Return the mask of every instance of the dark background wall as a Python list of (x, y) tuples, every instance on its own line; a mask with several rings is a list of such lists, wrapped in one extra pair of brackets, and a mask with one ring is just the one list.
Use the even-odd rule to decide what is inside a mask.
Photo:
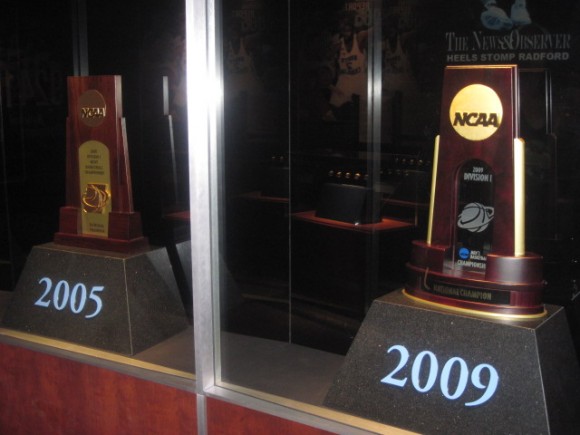
[(5, 1), (0, 16), (0, 56), (2, 153), (0, 161), (0, 290), (10, 290), (31, 246), (38, 243), (49, 241), (58, 225), (58, 205), (64, 201), (64, 174), (66, 99), (66, 76), (72, 73), (71, 13), (68, 1), (57, 4), (44, 3), (33, 6), (17, 1)]
[[(74, 74), (73, 43), (76, 0), (31, 6), (21, 2), (9, 0), (2, 4), (0, 19), (0, 60), (2, 152), (0, 158), (0, 290), (11, 290), (32, 246), (51, 241), (58, 228), (59, 209), (65, 202), (65, 162), (67, 102), (66, 77)], [(145, 233), (155, 242), (161, 242), (161, 217), (166, 210), (187, 202), (187, 159), (185, 138), (184, 77), (184, 2), (127, 1), (121, 2), (87, 0), (86, 4), (88, 73), (92, 75), (121, 75), (123, 80), (123, 102), (126, 121), (133, 182), (135, 210), (142, 212)], [(173, 116), (177, 146), (182, 157), (178, 159), (181, 188), (177, 198), (174, 189), (166, 119), (163, 112), (162, 89), (163, 75), (168, 77), (170, 97), (170, 112)]]

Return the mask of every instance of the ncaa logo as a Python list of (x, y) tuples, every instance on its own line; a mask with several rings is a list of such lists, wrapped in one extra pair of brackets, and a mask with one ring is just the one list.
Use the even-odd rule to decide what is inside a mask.
[(84, 125), (91, 127), (96, 127), (103, 123), (106, 116), (106, 103), (102, 94), (96, 90), (92, 89), (84, 92), (79, 98), (77, 104), (79, 118)]
[(464, 260), (466, 260), (469, 258), (470, 254), (470, 250), (464, 247), (459, 250), (459, 257)]
[(500, 98), (492, 88), (481, 84), (473, 84), (465, 87), (458, 92), (452, 100), (449, 112), (450, 121), (455, 131), (462, 137), (468, 140), (475, 141), (479, 141), (487, 139), (495, 133), (501, 124), (503, 113), (503, 109)]

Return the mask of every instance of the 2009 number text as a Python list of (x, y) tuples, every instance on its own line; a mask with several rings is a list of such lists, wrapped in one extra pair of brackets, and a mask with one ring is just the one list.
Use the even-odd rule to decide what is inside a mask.
[[(497, 371), (492, 365), (484, 363), (476, 365), (471, 372), (466, 361), (459, 357), (453, 357), (446, 361), (440, 373), (438, 357), (432, 351), (425, 350), (418, 353), (414, 359), (411, 368), (411, 384), (418, 393), (427, 393), (433, 388), (439, 375), (439, 385), (441, 392), (446, 399), (451, 400), (459, 399), (465, 392), (468, 386), (469, 379), (473, 387), (484, 391), (478, 399), (463, 404), (469, 407), (481, 405), (490, 400), (496, 392), (499, 385), (499, 375)], [(382, 383), (402, 388), (406, 386), (409, 376), (402, 372), (410, 358), (410, 354), (406, 347), (401, 345), (393, 345), (388, 349), (388, 353), (397, 352), (399, 356), (399, 361), (395, 368), (381, 380)], [(451, 384), (450, 380), (456, 374), (458, 379)]]

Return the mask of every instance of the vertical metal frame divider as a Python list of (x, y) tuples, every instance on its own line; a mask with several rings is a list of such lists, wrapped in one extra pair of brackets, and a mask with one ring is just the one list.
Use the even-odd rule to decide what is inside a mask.
[[(186, 34), (187, 101), (188, 107), (188, 135), (190, 187), (192, 282), (193, 297), (195, 360), (198, 434), (207, 434), (206, 404), (205, 393), (215, 385), (215, 362), (216, 350), (220, 347), (213, 341), (218, 331), (214, 331), (214, 321), (219, 318), (219, 311), (214, 308), (214, 295), (219, 294), (213, 290), (219, 277), (219, 270), (214, 259), (217, 250), (214, 242), (219, 238), (218, 228), (211, 225), (217, 209), (216, 191), (212, 196), (212, 186), (217, 186), (217, 180), (209, 179), (216, 176), (215, 155), (217, 148), (216, 125), (217, 108), (216, 104), (217, 96), (212, 94), (212, 90), (219, 89), (215, 82), (215, 43), (215, 0), (185, 0)], [(209, 167), (213, 161), (215, 167)]]
[[(272, 396), (240, 387), (235, 389), (221, 386), (219, 293), (220, 287), (220, 221), (222, 210), (220, 206), (220, 163), (222, 159), (223, 139), (223, 87), (221, 11), (221, 0), (185, 0), (186, 26), (187, 83), (191, 229), (193, 300), (198, 434), (207, 434), (206, 397), (212, 397), (264, 413), (336, 433), (363, 434), (384, 432), (387, 426), (334, 411)], [(407, 433), (396, 428), (391, 428), (393, 433)]]

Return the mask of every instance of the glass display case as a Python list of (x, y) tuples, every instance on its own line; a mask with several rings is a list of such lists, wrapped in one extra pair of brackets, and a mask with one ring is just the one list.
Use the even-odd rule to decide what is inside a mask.
[[(212, 394), (227, 395), (232, 391), (299, 409), (307, 402), (309, 412), (320, 417), (333, 410), (325, 400), (375, 299), (402, 291), (413, 240), (426, 239), (435, 140), (440, 131), (443, 75), (446, 66), (518, 65), (518, 128), (526, 144), (526, 247), (544, 257), (544, 303), (565, 305), (574, 339), (577, 322), (575, 231), (568, 218), (577, 214), (577, 202), (570, 190), (577, 183), (566, 168), (576, 158), (569, 122), (574, 116), (575, 37), (571, 2), (553, 11), (545, 1), (485, 5), (480, 2), (441, 1), (425, 2), (330, 0), (314, 4), (297, 0), (278, 5), (259, 1), (222, 1), (201, 9), (217, 27), (208, 33), (210, 82), (224, 91), (223, 97), (202, 105), (209, 113), (203, 142), (209, 140), (209, 150), (198, 151), (198, 160), (211, 162), (191, 178), (192, 188), (207, 188), (212, 193), (194, 206), (199, 210), (209, 205), (209, 213), (193, 232), (213, 231), (197, 241), (211, 256), (212, 271), (195, 270), (207, 278), (194, 294), (206, 316), (209, 309), (221, 320), (203, 321), (195, 343), (218, 359), (204, 361)], [(203, 290), (210, 285), (214, 288), (211, 298)], [(195, 82), (204, 78), (198, 75), (190, 78), (196, 92)], [(493, 20), (505, 16), (502, 26)], [(194, 250), (194, 259), (203, 254)]]
[[(96, 353), (106, 360), (149, 366), (179, 376), (192, 386), (194, 367), (192, 328), (188, 209), (187, 124), (185, 78), (185, 5), (179, 1), (158, 5), (151, 2), (127, 2), (116, 7), (113, 3), (74, 0), (55, 7), (33, 7), (9, 1), (2, 16), (1, 80), (2, 177), (0, 289), (2, 293), (2, 334), (40, 341), (61, 349), (77, 345), (79, 355)], [(69, 193), (79, 189), (79, 175), (69, 170), (79, 158), (71, 149), (78, 131), (70, 127), (76, 118), (72, 81), (79, 76), (115, 78), (117, 98), (112, 104), (105, 89), (89, 90), (96, 96), (106, 95), (108, 107), (96, 110), (92, 100), (78, 105), (94, 119), (112, 118), (119, 126), (119, 136), (89, 136), (98, 131), (99, 122), (89, 123), (83, 142), (91, 142), (90, 160), (84, 161), (86, 185), (91, 185), (97, 171), (110, 162), (111, 166), (102, 172), (113, 178), (106, 189), (114, 208), (133, 207), (140, 215), (145, 245), (124, 254), (89, 243), (76, 251), (55, 236), (67, 226), (60, 211), (70, 199)], [(182, 325), (167, 335), (153, 313), (173, 311), (171, 317)], [(150, 288), (171, 295), (167, 297), (146, 296), (148, 282), (156, 281)], [(78, 219), (99, 215), (98, 209), (85, 206)], [(69, 240), (77, 236), (77, 222), (73, 218)], [(98, 147), (86, 137), (104, 142)], [(119, 159), (114, 144), (122, 146)], [(116, 187), (110, 188), (120, 172)], [(94, 240), (112, 240), (104, 236)], [(51, 259), (63, 262), (56, 266)]]
[[(256, 424), (273, 416), (310, 427), (314, 433), (385, 433), (434, 432), (448, 411), (460, 416), (485, 414), (485, 404), (496, 410), (477, 423), (491, 425), (511, 396), (503, 393), (521, 388), (522, 396), (536, 398), (535, 384), (525, 379), (510, 384), (501, 358), (482, 354), (482, 334), (508, 357), (524, 339), (502, 327), (536, 331), (536, 320), (482, 319), (472, 312), (441, 321), (445, 308), (422, 305), (402, 292), (409, 280), (409, 264), (417, 260), (414, 241), (430, 239), (432, 184), (437, 178), (436, 145), (445, 117), (444, 73), (447, 67), (516, 66), (513, 105), (518, 116), (513, 121), (525, 143), (525, 245), (543, 259), (543, 300), (548, 318), (558, 315), (557, 337), (538, 341), (571, 350), (564, 370), (548, 361), (547, 366), (575, 382), (580, 351), (578, 218), (580, 214), (577, 138), (579, 85), (578, 8), (574, 1), (358, 0), (285, 1), (249, 0), (102, 1), (72, 0), (66, 4), (34, 7), (11, 1), (0, 18), (0, 185), (0, 346), (15, 346), (173, 387), (180, 391), (176, 414), (203, 433), (224, 428), (235, 413), (227, 406), (238, 405), (262, 416), (239, 424)], [(133, 207), (140, 216), (146, 249), (127, 253), (54, 246), (55, 234), (62, 231), (62, 207), (69, 207), (70, 112), (67, 76), (120, 76), (123, 119)], [(158, 290), (167, 287), (178, 308), (181, 327), (167, 334), (149, 314), (169, 310)], [(148, 344), (137, 346), (141, 336), (131, 335), (129, 352), (101, 344), (142, 328)], [(380, 394), (369, 405), (362, 399), (371, 372)], [(377, 321), (380, 303), (396, 307), (390, 324)], [(109, 293), (119, 263), (129, 285)], [(487, 122), (487, 113), (460, 113), (462, 123)], [(471, 341), (449, 349), (440, 343), (457, 338), (461, 328)], [(51, 266), (56, 251), (84, 261)], [(422, 411), (410, 417), (396, 407), (410, 403)], [(552, 403), (569, 397), (546, 387)], [(111, 307), (116, 311), (102, 323), (92, 322)], [(129, 409), (145, 396), (115, 405)], [(23, 289), (32, 295), (22, 303), (14, 302)], [(172, 415), (168, 404), (146, 404)], [(9, 350), (8, 372), (19, 359)], [(361, 349), (374, 347), (377, 354), (366, 357)], [(33, 275), (49, 266), (55, 275)], [(535, 415), (526, 402), (518, 408)], [(567, 419), (548, 424), (565, 427)], [(484, 161), (485, 175), (494, 170)], [(146, 383), (143, 391), (158, 393)], [(110, 383), (130, 384), (115, 377)], [(71, 371), (83, 377), (83, 367)]]

